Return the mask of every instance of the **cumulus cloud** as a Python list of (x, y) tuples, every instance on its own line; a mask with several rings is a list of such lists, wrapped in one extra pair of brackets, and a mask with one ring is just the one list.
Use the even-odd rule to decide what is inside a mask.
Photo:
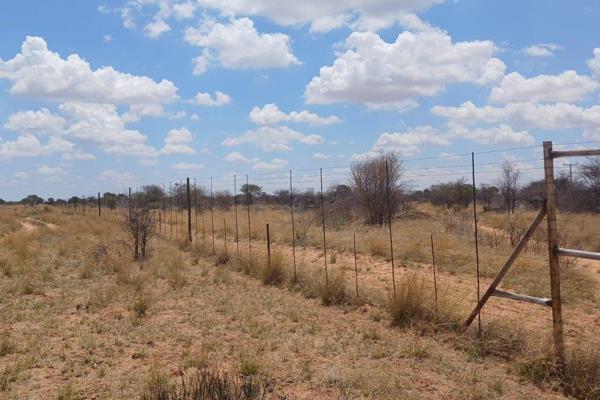
[(44, 182), (60, 182), (66, 174), (65, 170), (61, 167), (53, 167), (43, 164), (37, 168), (30, 171), (19, 171), (14, 174), (15, 178), (26, 181), (32, 178), (38, 178)]
[(291, 51), (290, 44), (290, 37), (280, 33), (260, 33), (255, 29), (253, 21), (248, 18), (231, 19), (228, 23), (222, 23), (206, 18), (198, 28), (188, 28), (185, 32), (185, 40), (190, 44), (202, 48), (202, 54), (195, 61), (194, 74), (203, 74), (211, 63), (216, 63), (226, 68), (233, 69), (249, 69), (282, 68), (300, 63)]
[(403, 19), (407, 13), (417, 12), (425, 10), (436, 4), (444, 3), (444, 0), (353, 0), (349, 1), (329, 0), (307, 0), (300, 2), (284, 2), (273, 0), (227, 1), (199, 0), (194, 4), (177, 0), (164, 0), (160, 1), (147, 1), (127, 2), (123, 9), (127, 10), (126, 16), (122, 10), (121, 15), (124, 23), (132, 24), (132, 14), (137, 11), (143, 6), (159, 4), (159, 10), (153, 18), (165, 18), (172, 14), (177, 18), (183, 17), (187, 18), (192, 17), (197, 5), (208, 9), (217, 10), (219, 14), (231, 16), (255, 16), (268, 18), (278, 24), (284, 26), (309, 24), (311, 32), (326, 32), (337, 28), (344, 27), (361, 30), (376, 30), (386, 28)]
[(93, 155), (77, 148), (75, 144), (60, 137), (50, 137), (46, 143), (42, 143), (37, 136), (29, 133), (19, 135), (15, 140), (0, 143), (0, 158), (9, 159), (20, 157), (33, 157), (57, 154), (61, 154), (64, 159), (71, 160), (88, 160), (96, 158)]
[(115, 185), (126, 185), (134, 183), (136, 181), (136, 177), (132, 173), (124, 171), (118, 171), (111, 169), (107, 169), (102, 172), (98, 175), (97, 180), (102, 181), (109, 182)]
[(0, 60), (0, 79), (5, 79), (11, 82), (10, 94), (37, 99), (64, 102), (76, 101), (81, 102), (97, 102), (117, 104), (158, 104), (171, 102), (177, 99), (177, 89), (173, 83), (167, 80), (156, 82), (150, 78), (143, 76), (137, 76), (117, 71), (111, 67), (103, 67), (93, 70), (89, 63), (76, 54), (71, 54), (64, 60), (59, 54), (49, 50), (46, 42), (43, 38), (28, 36), (22, 44), (21, 52), (12, 59), (7, 61)]
[(180, 162), (182, 163), (177, 163), (170, 166), (171, 169), (178, 171), (196, 171), (201, 170), (204, 166), (201, 164)]
[(314, 159), (319, 160), (327, 160), (331, 158), (331, 156), (321, 153), (314, 153), (313, 156)]
[(516, 131), (506, 124), (501, 124), (497, 126), (486, 128), (480, 128), (470, 129), (460, 125), (450, 124), (449, 127), (449, 137), (468, 139), (478, 143), (487, 145), (506, 144), (521, 144), (525, 145), (532, 144), (536, 141), (528, 131)]
[(70, 125), (65, 132), (68, 136), (86, 143), (94, 144), (108, 154), (121, 155), (132, 155), (148, 157), (156, 157), (157, 151), (146, 143), (147, 137), (139, 131), (127, 129), (123, 120), (118, 114), (116, 106), (109, 104), (85, 103), (66, 103), (60, 105), (59, 109), (68, 121)]
[(158, 39), (162, 34), (167, 32), (171, 30), (171, 28), (164, 20), (160, 19), (156, 19), (144, 26), (145, 35), (153, 39)]
[(39, 134), (61, 134), (65, 129), (67, 124), (65, 119), (52, 113), (47, 108), (43, 108), (38, 111), (29, 110), (29, 111), (20, 112), (10, 115), (8, 120), (3, 127), (10, 130), (26, 133)]
[(370, 32), (354, 32), (345, 41), (346, 50), (337, 56), (332, 65), (322, 67), (318, 76), (314, 77), (306, 87), (305, 96), (308, 103), (317, 104), (328, 104), (342, 102), (365, 104), (373, 108), (395, 108), (404, 109), (414, 107), (416, 101), (419, 97), (436, 95), (443, 91), (447, 85), (454, 83), (471, 83), (479, 85), (490, 84), (502, 78), (505, 70), (505, 64), (493, 56), (497, 49), (491, 41), (452, 42), (451, 37), (443, 30), (425, 26), (422, 30), (401, 32), (391, 44), (382, 39), (378, 34)]
[(420, 151), (420, 145), (448, 146), (450, 142), (447, 138), (436, 129), (430, 126), (418, 127), (406, 132), (396, 133), (383, 133), (379, 136), (374, 145), (372, 150), (376, 152), (390, 151), (390, 150), (399, 152), (402, 156), (410, 156), (416, 154)]
[(274, 171), (279, 170), (281, 169), (287, 165), (287, 161), (282, 159), (274, 158), (276, 159), (273, 159), (269, 162), (259, 161), (253, 164), (252, 167), (253, 170), (266, 171)]
[(195, 97), (196, 103), (202, 106), (215, 107), (223, 106), (229, 104), (232, 100), (230, 96), (220, 91), (216, 91), (213, 97), (209, 93), (199, 92)]
[(574, 70), (569, 70), (557, 75), (539, 75), (532, 78), (526, 78), (517, 72), (510, 73), (503, 78), (499, 85), (493, 88), (490, 95), (490, 101), (496, 103), (525, 102), (576, 102), (581, 100), (588, 94), (597, 90), (600, 86), (597, 82), (587, 76), (579, 75)]
[(526, 103), (509, 103), (502, 107), (488, 106), (477, 106), (469, 101), (457, 106), (436, 106), (431, 109), (432, 113), (450, 120), (467, 126), (482, 123), (492, 124), (505, 123), (523, 129), (542, 129), (551, 130), (600, 127), (600, 106), (594, 106), (586, 108), (567, 103), (546, 104)]
[(183, 127), (179, 129), (173, 129), (169, 131), (165, 139), (165, 145), (159, 153), (169, 155), (174, 154), (194, 154), (195, 150), (188, 144), (193, 142), (193, 137), (191, 132), (187, 128)]
[(221, 143), (225, 146), (235, 146), (245, 144), (253, 144), (257, 147), (265, 151), (289, 151), (292, 149), (290, 142), (296, 141), (308, 145), (313, 145), (320, 144), (324, 141), (322, 137), (314, 134), (310, 135), (306, 135), (285, 126), (279, 127), (261, 126), (255, 130), (251, 130), (238, 137), (229, 137)]
[(560, 50), (563, 48), (557, 44), (551, 43), (542, 43), (533, 45), (523, 49), (524, 53), (531, 57), (550, 57), (554, 55), (556, 51)]
[(230, 152), (225, 158), (225, 160), (229, 162), (232, 162), (249, 163), (253, 161), (239, 152)]
[(305, 110), (299, 112), (297, 111), (293, 111), (288, 114), (281, 111), (276, 104), (271, 103), (265, 105), (261, 108), (255, 106), (250, 112), (249, 117), (252, 122), (258, 125), (276, 125), (282, 122), (286, 122), (307, 123), (311, 125), (327, 125), (340, 122), (339, 118), (333, 115), (325, 117), (323, 117)]
[(597, 78), (600, 79), (600, 48), (595, 48), (593, 51), (594, 56), (590, 59), (587, 62), (587, 64), (592, 71), (593, 75)]

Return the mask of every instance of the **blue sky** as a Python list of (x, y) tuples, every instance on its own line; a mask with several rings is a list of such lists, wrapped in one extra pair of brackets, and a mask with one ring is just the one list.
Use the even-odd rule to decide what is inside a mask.
[[(260, 176), (317, 167), (344, 166), (378, 151), (395, 150), (408, 160), (437, 157), (411, 165), (428, 168), (431, 173), (413, 174), (416, 186), (456, 177), (444, 175), (444, 162), (465, 163), (451, 155), (500, 150), (483, 161), (518, 160), (523, 169), (538, 167), (535, 145), (546, 139), (566, 143), (600, 141), (600, 3), (594, 1), (356, 0), (345, 2), (329, 0), (290, 2), (267, 0), (119, 0), (107, 1), (4, 1), (0, 9), (0, 199), (19, 199), (30, 193), (56, 197), (173, 181), (189, 175), (204, 183), (209, 176), (229, 178), (230, 174)], [(519, 153), (500, 151), (512, 147), (528, 147)]]

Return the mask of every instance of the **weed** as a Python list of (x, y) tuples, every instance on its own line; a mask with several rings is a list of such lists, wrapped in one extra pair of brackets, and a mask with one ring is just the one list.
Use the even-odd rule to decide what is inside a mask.
[(258, 359), (254, 356), (249, 355), (245, 354), (240, 357), (239, 371), (242, 376), (257, 376), (261, 369), (261, 365)]
[(286, 275), (285, 270), (283, 255), (278, 251), (274, 251), (271, 255), (270, 262), (265, 262), (260, 275), (261, 281), (266, 285), (278, 285), (282, 284), (285, 280)]
[(396, 286), (396, 295), (390, 294), (388, 301), (387, 308), (392, 320), (392, 324), (396, 326), (406, 326), (416, 321), (435, 321), (435, 314), (427, 301), (424, 281), (423, 277), (415, 273), (410, 273), (401, 277)]
[(342, 304), (349, 299), (346, 292), (345, 278), (343, 272), (339, 271), (329, 271), (328, 280), (319, 280), (317, 284), (317, 290), (323, 304), (327, 306), (332, 305), (337, 305)]

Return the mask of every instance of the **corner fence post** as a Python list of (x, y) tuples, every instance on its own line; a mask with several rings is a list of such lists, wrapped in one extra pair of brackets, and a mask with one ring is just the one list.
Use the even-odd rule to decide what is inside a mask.
[(552, 152), (552, 141), (543, 141), (544, 159), (544, 168), (546, 199), (546, 203), (548, 244), (552, 307), (553, 327), (554, 353), (557, 368), (562, 371), (564, 368), (564, 349), (560, 283), (559, 260), (558, 248), (559, 248), (556, 217), (556, 187), (554, 177), (554, 164)]
[[(475, 170), (475, 163), (474, 152), (471, 153), (472, 163), (472, 185), (473, 207), (474, 232), (476, 263), (477, 292), (477, 304), (480, 300), (480, 264), (479, 257), (478, 234), (478, 223), (477, 212), (476, 193)], [(478, 321), (478, 334), (481, 338), (481, 313), (477, 313)]]

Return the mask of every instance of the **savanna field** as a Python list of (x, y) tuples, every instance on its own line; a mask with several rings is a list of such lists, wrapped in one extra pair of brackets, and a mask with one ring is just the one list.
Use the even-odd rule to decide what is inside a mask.
[[(122, 210), (105, 210), (100, 218), (95, 212), (45, 206), (0, 206), (1, 329), (0, 350), (0, 399), (27, 399), (413, 399), (600, 398), (600, 360), (597, 331), (600, 326), (600, 263), (566, 258), (561, 266), (567, 366), (565, 376), (556, 376), (551, 365), (551, 311), (546, 307), (494, 298), (483, 308), (480, 333), (476, 322), (466, 331), (462, 324), (477, 302), (472, 219), (467, 212), (418, 203), (397, 218), (393, 226), (395, 283), (392, 279), (388, 229), (364, 225), (359, 219), (337, 220), (334, 213), (327, 214), (327, 257), (323, 256), (321, 227), (310, 210), (296, 213), (293, 249), (289, 211), (283, 207), (258, 205), (251, 210), (252, 227), (249, 235), (246, 216), (240, 210), (237, 243), (233, 210), (192, 213), (192, 244), (188, 244), (186, 213), (166, 212), (149, 240), (145, 260), (134, 261)], [(480, 213), (480, 259), (482, 292), (510, 253), (514, 241), (534, 218), (534, 211), (518, 211), (509, 224), (505, 213), (491, 211)], [(541, 297), (549, 297), (547, 251), (543, 229), (534, 237), (501, 286), (505, 290)], [(599, 251), (598, 215), (572, 214), (560, 228), (562, 242), (573, 247)], [(266, 223), (270, 224), (271, 256), (267, 260)], [(433, 260), (437, 270), (434, 291)]]

